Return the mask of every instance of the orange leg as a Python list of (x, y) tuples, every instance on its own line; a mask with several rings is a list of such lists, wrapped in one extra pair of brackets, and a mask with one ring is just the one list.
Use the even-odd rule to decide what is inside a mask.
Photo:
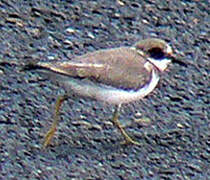
[(118, 120), (119, 116), (119, 113), (121, 105), (117, 105), (119, 106), (116, 106), (113, 116), (112, 121), (114, 125), (118, 128), (125, 139), (126, 140), (121, 143), (123, 144), (128, 144), (141, 145), (140, 143), (132, 139), (126, 132), (123, 128)]
[(67, 95), (62, 95), (64, 96), (59, 96), (56, 101), (55, 107), (54, 118), (53, 125), (52, 123), (51, 127), (46, 134), (44, 140), (43, 147), (45, 148), (50, 144), (53, 137), (56, 131), (56, 129), (58, 125), (60, 119), (59, 114), (60, 116), (60, 109), (63, 102), (68, 98)]

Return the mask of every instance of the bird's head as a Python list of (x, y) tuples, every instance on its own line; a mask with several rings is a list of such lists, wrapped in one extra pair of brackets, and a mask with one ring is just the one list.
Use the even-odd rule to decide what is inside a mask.
[(162, 72), (165, 71), (165, 70), (171, 62), (172, 59), (174, 58), (172, 54), (173, 53), (172, 50), (171, 46), (166, 42), (164, 40), (155, 38), (150, 38), (152, 39), (148, 39), (142, 40), (136, 43), (132, 48), (134, 48), (139, 54), (145, 58), (152, 64), (160, 71)]

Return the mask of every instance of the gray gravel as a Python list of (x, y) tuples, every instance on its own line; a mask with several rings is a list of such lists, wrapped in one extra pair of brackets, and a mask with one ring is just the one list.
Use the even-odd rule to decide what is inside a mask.
[[(49, 1), (0, 0), (0, 7), (0, 138), (0, 179), (51, 179), (108, 179), (112, 180), (147, 179), (177, 179), (204, 180), (210, 178), (210, 118), (208, 110), (210, 105), (210, 81), (209, 77), (210, 65), (209, 57), (210, 11), (208, 1), (146, 0), (148, 1), (128, 0), (100, 0), (88, 1), (84, 0)], [(57, 95), (65, 93), (62, 89), (35, 73), (21, 71), (23, 64), (33, 60), (53, 61), (70, 59), (73, 55), (77, 55), (103, 48), (118, 47), (124, 45), (131, 45), (137, 41), (149, 37), (156, 37), (164, 39), (172, 45), (178, 59), (163, 76), (158, 88), (144, 100), (124, 106), (120, 118), (127, 131), (142, 143), (141, 147), (119, 145), (122, 138), (117, 129), (113, 127), (109, 120), (113, 111), (113, 107), (94, 101), (84, 99), (70, 100), (64, 103), (62, 110), (59, 131), (53, 141), (53, 145), (46, 149), (42, 149), (42, 143), (43, 137), (52, 122), (53, 108)]]

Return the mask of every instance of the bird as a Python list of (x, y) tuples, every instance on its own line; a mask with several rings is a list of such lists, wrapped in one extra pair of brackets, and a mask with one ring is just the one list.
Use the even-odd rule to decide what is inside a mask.
[(92, 52), (89, 52), (83, 55), (73, 57), (69, 60), (62, 61), (44, 62), (40, 61), (36, 62), (30, 62), (25, 65), (24, 70), (31, 70), (36, 71), (44, 75), (52, 81), (65, 89), (67, 93), (64, 95), (58, 97), (55, 104), (54, 119), (53, 123), (44, 138), (43, 146), (46, 147), (50, 145), (59, 123), (60, 116), (59, 113), (63, 102), (68, 99), (71, 94), (73, 94), (80, 98), (89, 98), (94, 100), (101, 101), (114, 106), (115, 107), (113, 115), (111, 120), (116, 127), (117, 127), (124, 138), (124, 143), (129, 144), (140, 145), (140, 143), (132, 138), (125, 130), (119, 122), (119, 117), (121, 106), (132, 102), (140, 100), (152, 92), (158, 84), (161, 74), (167, 69), (169, 65), (175, 57), (171, 46), (165, 40), (158, 38), (149, 38), (138, 41), (133, 46), (123, 46), (115, 48), (97, 50)]

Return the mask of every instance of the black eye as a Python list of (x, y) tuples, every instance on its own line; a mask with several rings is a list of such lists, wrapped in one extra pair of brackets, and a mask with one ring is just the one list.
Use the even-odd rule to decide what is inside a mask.
[(160, 60), (164, 58), (165, 56), (164, 51), (163, 53), (162, 49), (158, 48), (153, 48), (148, 51), (150, 57), (155, 59)]

